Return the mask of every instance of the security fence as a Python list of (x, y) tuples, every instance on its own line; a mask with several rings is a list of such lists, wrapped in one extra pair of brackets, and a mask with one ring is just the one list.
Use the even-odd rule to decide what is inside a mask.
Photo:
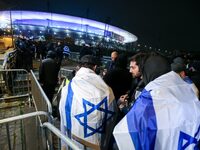
[[(48, 113), (42, 111), (39, 111), (35, 112), (25, 114), (0, 120), (0, 124), (1, 128), (4, 124), (6, 126), (1, 131), (5, 130), (5, 131), (7, 135), (7, 140), (4, 139), (7, 143), (3, 145), (1, 143), (0, 148), (3, 149), (13, 150), (14, 149), (19, 150), (17, 149), (24, 150), (53, 150), (55, 149), (53, 145), (52, 137), (52, 133), (53, 134), (63, 141), (65, 143), (74, 150), (80, 150), (69, 138), (65, 136), (54, 126), (50, 123), (49, 122), (39, 123), (37, 120), (38, 116), (41, 116), (48, 117)], [(10, 124), (14, 122), (15, 124), (18, 122), (22, 122), (24, 126), (23, 127), (25, 128), (20, 128), (20, 138), (17, 133), (13, 133), (16, 134), (13, 139), (11, 139), (12, 129)], [(34, 119), (35, 123), (36, 124), (32, 124)], [(32, 119), (32, 121), (29, 120)], [(22, 142), (17, 142), (20, 141)]]
[(0, 70), (0, 100), (18, 98), (16, 97), (23, 96), (28, 96), (28, 95), (30, 92), (30, 87), (29, 75), (27, 71), (23, 69), (9, 69), (7, 70)]
[[(37, 80), (33, 71), (29, 73), (24, 70), (18, 69), (12, 70), (0, 70), (1, 80), (2, 86), (1, 84), (2, 94), (1, 92), (0, 107), (0, 150), (47, 150), (60, 150), (60, 139), (62, 139), (67, 145), (73, 149), (78, 149), (78, 147), (68, 138), (64, 135), (53, 125), (54, 121), (52, 115), (52, 106)], [(20, 81), (16, 81), (22, 84), (19, 86), (24, 86), (24, 91), (23, 88), (19, 87), (20, 90), (18, 90), (15, 93), (12, 87), (17, 85), (13, 83), (18, 79)], [(8, 81), (13, 84), (8, 84), (9, 88), (7, 87), (5, 75), (7, 72), (10, 76)]]
[(31, 88), (31, 92), (32, 98), (37, 112), (38, 111), (43, 111), (48, 112), (51, 116), (52, 112), (52, 107), (50, 102), (48, 98), (44, 92), (37, 79), (32, 70), (30, 74)]

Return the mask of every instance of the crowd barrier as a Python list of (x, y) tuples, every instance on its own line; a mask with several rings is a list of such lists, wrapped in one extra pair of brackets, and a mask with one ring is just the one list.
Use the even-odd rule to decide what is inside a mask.
[(8, 69), (4, 70), (0, 70), (0, 100), (11, 99), (13, 99), (22, 96), (28, 96), (30, 92), (30, 84), (29, 75), (27, 71), (23, 69)]
[[(60, 143), (60, 139), (70, 147), (75, 150), (79, 149), (71, 140), (60, 132), (54, 125), (54, 120), (52, 116), (52, 106), (37, 80), (33, 71), (29, 73), (25, 71), (27, 73), (23, 73), (24, 77), (20, 79), (22, 80), (27, 79), (26, 85), (29, 87), (26, 90), (14, 93), (14, 92), (9, 93), (8, 94), (9, 90), (5, 90), (1, 96), (0, 105), (0, 149), (5, 150), (3, 149), (10, 150), (61, 150)], [(18, 78), (18, 72), (23, 70), (17, 70), (0, 70), (0, 74), (3, 76), (1, 82), (6, 82), (3, 75), (8, 72), (9, 74), (13, 74), (11, 79), (15, 79)], [(12, 84), (11, 89), (13, 89), (14, 84)], [(4, 96), (7, 95), (8, 97)], [(0, 87), (3, 88), (3, 86)]]

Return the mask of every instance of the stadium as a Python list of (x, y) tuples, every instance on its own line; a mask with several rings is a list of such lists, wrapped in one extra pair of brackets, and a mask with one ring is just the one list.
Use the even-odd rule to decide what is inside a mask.
[(26, 37), (30, 39), (34, 39), (45, 40), (49, 35), (60, 39), (66, 38), (70, 38), (74, 40), (74, 44), (79, 45), (87, 43), (91, 43), (92, 45), (96, 45), (103, 42), (109, 43), (115, 45), (125, 45), (128, 43), (133, 43), (137, 41), (137, 37), (129, 32), (114, 26), (110, 25), (106, 23), (96, 21), (84, 18), (72, 16), (53, 13), (42, 12), (32, 11), (15, 11), (0, 11), (0, 34), (5, 36), (12, 35), (12, 42), (14, 37), (21, 36)]

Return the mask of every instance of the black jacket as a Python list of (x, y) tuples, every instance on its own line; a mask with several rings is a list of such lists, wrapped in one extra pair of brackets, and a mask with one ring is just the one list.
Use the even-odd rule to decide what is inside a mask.
[(59, 69), (58, 65), (54, 59), (50, 58), (45, 58), (47, 59), (42, 60), (42, 62), (39, 69), (39, 79), (40, 83), (42, 83), (44, 85), (56, 85), (58, 80), (58, 75)]
[(117, 100), (121, 97), (119, 96), (126, 94), (128, 90), (130, 90), (131, 85), (132, 81), (132, 76), (127, 69), (124, 69), (116, 68), (112, 70), (107, 72), (107, 74), (103, 77), (105, 78), (103, 78), (106, 83), (111, 87), (115, 96), (116, 101)]

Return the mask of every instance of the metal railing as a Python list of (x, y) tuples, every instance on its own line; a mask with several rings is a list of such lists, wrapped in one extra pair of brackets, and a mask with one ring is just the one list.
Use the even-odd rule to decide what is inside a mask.
[[(71, 148), (74, 150), (80, 150), (72, 141), (72, 140), (67, 137), (60, 132), (57, 128), (48, 122), (43, 123), (39, 122), (41, 121), (37, 122), (37, 117), (40, 116), (48, 117), (50, 115), (46, 112), (40, 111), (36, 112), (34, 112), (22, 115), (12, 117), (0, 120), (0, 126), (5, 125), (6, 129), (7, 139), (7, 147), (3, 147), (9, 150), (16, 149), (25, 149), (36, 150), (34, 149), (41, 150), (45, 150), (49, 149), (51, 150), (56, 149), (53, 147), (53, 143), (50, 137), (52, 136), (51, 134), (53, 133), (60, 139), (64, 142)], [(29, 133), (33, 133), (30, 135), (26, 135), (22, 133), (23, 134), (21, 138), (23, 141), (19, 147), (19, 145), (14, 147), (13, 141), (11, 140), (10, 135), (11, 132), (9, 128), (9, 123), (17, 121), (22, 121), (26, 119), (30, 119), (31, 118), (36, 119), (36, 126), (33, 126), (29, 127)], [(34, 131), (35, 128), (38, 131), (36, 132), (32, 132), (30, 131)], [(27, 138), (27, 136), (32, 136), (29, 138)], [(23, 131), (26, 132), (27, 134), (27, 131)], [(1, 149), (1, 145), (0, 147)]]
[(13, 98), (21, 96), (28, 96), (30, 92), (30, 84), (29, 75), (27, 71), (23, 69), (6, 69), (4, 70), (0, 70), (0, 100), (3, 100), (7, 98), (7, 99), (11, 97)]
[[(53, 125), (52, 114), (52, 107), (50, 102), (41, 87), (33, 72), (31, 70), (30, 74), (24, 72), (23, 74), (27, 78), (21, 78), (21, 80), (27, 79), (27, 84), (28, 88), (25, 94), (18, 93), (19, 95), (12, 94), (12, 96), (4, 97), (0, 102), (0, 149), (17, 150), (27, 150), (25, 149), (32, 150), (42, 150), (46, 149), (53, 150), (60, 150), (60, 140), (64, 141), (67, 145), (73, 149), (78, 150), (78, 148), (69, 138), (64, 135)], [(0, 71), (1, 74), (4, 74), (6, 71), (13, 75), (18, 73), (15, 72), (20, 70), (19, 69), (9, 70)], [(55, 139), (57, 142), (58, 147), (55, 147)], [(3, 93), (8, 95), (7, 91)], [(16, 78), (20, 80), (19, 76)], [(3, 81), (4, 77), (1, 81)]]
[(31, 90), (32, 98), (36, 108), (36, 111), (43, 111), (48, 112), (51, 116), (52, 112), (52, 106), (48, 98), (44, 92), (37, 79), (32, 70), (31, 71), (30, 75), (31, 85)]
[(72, 141), (72, 140), (65, 135), (62, 134), (60, 130), (59, 130), (54, 126), (48, 122), (46, 122), (42, 124), (42, 126), (47, 128), (52, 132), (61, 140), (71, 148), (74, 150), (80, 150), (80, 148), (73, 142)]
[[(23, 117), (27, 115), (27, 113), (34, 112), (35, 114), (35, 109), (34, 107), (29, 105), (29, 101), (30, 101), (29, 97), (23, 97), (23, 98), (19, 96), (19, 98), (15, 98), (11, 100), (9, 98), (4, 101), (0, 101), (0, 132), (0, 149), (7, 149), (9, 150), (14, 149), (19, 150), (17, 149), (23, 150), (27, 148), (27, 143), (31, 143), (32, 139), (27, 137), (30, 135), (35, 138), (38, 132), (33, 132), (37, 130), (37, 126), (33, 125), (38, 124), (35, 120), (22, 120)], [(20, 115), (22, 117), (17, 117)], [(34, 142), (34, 144), (36, 143), (38, 142)]]

